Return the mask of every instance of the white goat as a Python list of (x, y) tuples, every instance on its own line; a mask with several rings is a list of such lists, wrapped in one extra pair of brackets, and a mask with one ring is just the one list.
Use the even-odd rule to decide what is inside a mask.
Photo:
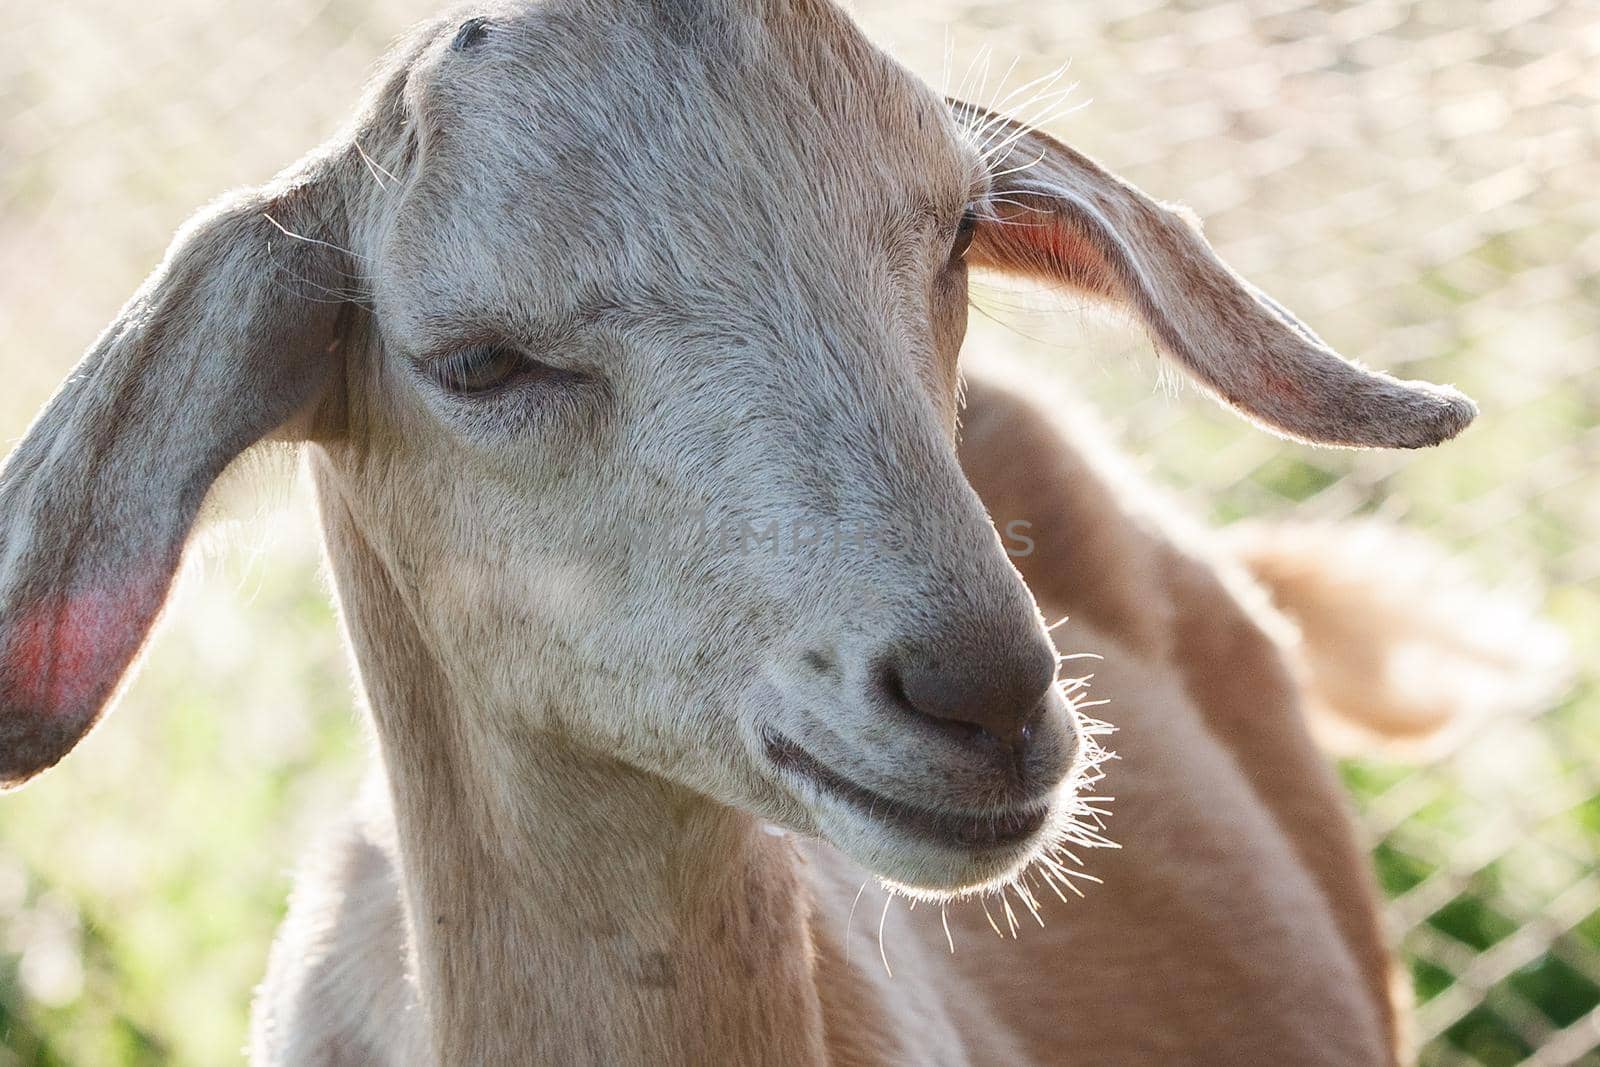
[[(1219, 263), (1192, 225), (1046, 135), (933, 93), (876, 49), (827, 0), (552, 0), (461, 14), (423, 26), (396, 50), (346, 132), (261, 189), (232, 197), (192, 222), (0, 471), (0, 784), (16, 786), (60, 760), (102, 714), (150, 631), (206, 491), (235, 456), (264, 438), (307, 444), (343, 616), (375, 725), (383, 770), (362, 816), (302, 879), (258, 1005), (254, 1057), (270, 1064), (1389, 1063), (1396, 1055), (1388, 966), (1363, 863), (1331, 777), (1306, 736), (1285, 655), (1224, 566), (1175, 545), (1040, 414), (994, 386), (972, 385), (960, 466), (955, 442), (968, 267), (1025, 274), (1126, 304), (1168, 354), (1219, 398), (1284, 435), (1337, 445), (1417, 447), (1450, 438), (1474, 412), (1458, 393), (1359, 370)], [(1102, 653), (1094, 684), (1121, 722), (1116, 852), (1094, 866), (1112, 885), (1023, 939), (995, 940), (978, 902), (849, 919), (860, 885), (874, 877), (935, 900), (1011, 884), (1017, 901), (1067, 872), (1053, 850), (1095, 833), (1082, 796), (1093, 743), (1038, 610), (973, 489), (998, 520), (1026, 519), (1036, 551), (1018, 560), (1049, 618), (1071, 611), (1068, 645)], [(760, 533), (759, 544), (703, 535), (706, 528)]]

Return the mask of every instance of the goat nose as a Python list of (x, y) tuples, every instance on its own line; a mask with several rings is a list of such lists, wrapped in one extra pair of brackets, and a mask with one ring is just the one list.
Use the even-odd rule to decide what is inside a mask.
[(881, 667), (881, 679), (890, 699), (902, 708), (943, 725), (989, 736), (1013, 747), (1026, 742), (1042, 714), (1056, 673), (1055, 651), (1043, 634), (1010, 643), (987, 654), (951, 653), (948, 643), (941, 643), (939, 651), (910, 649), (888, 658)]

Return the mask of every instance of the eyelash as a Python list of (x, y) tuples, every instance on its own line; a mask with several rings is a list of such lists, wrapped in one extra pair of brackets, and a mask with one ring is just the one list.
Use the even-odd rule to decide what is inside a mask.
[(500, 392), (516, 382), (553, 373), (555, 369), (536, 361), (519, 350), (506, 345), (486, 344), (460, 349), (430, 364), (429, 373), (441, 388), (454, 395), (465, 397), (480, 397)]

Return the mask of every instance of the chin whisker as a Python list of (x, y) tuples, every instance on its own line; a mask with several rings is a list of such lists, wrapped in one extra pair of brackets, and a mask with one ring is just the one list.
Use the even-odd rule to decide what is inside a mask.
[(889, 963), (884, 942), (884, 932), (888, 912), (895, 895), (891, 892), (887, 892), (878, 927), (878, 941), (880, 957), (887, 977), (893, 977), (893, 971)]
[(987, 895), (980, 895), (978, 899), (987, 920), (990, 926), (998, 937), (1003, 939), (1004, 935), (995, 921), (988, 907)]

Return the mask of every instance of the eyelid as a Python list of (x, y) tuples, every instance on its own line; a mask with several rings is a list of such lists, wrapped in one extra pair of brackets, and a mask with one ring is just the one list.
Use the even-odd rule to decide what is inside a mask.
[(440, 321), (430, 341), (420, 347), (422, 354), (415, 359), (424, 371), (430, 364), (469, 349), (505, 347), (515, 349), (540, 362), (561, 362), (560, 353), (576, 341), (584, 328), (598, 321), (605, 308), (595, 305), (584, 305), (561, 316), (552, 316), (552, 320), (526, 327), (484, 327), (473, 322), (471, 313)]
[[(466, 397), (488, 395), (509, 384), (521, 374), (538, 365), (521, 347), (501, 342), (460, 345), (430, 360), (425, 368), (429, 377), (443, 389), (454, 395)], [(473, 380), (481, 372), (487, 376), (480, 382)]]
[(427, 345), (415, 360), (418, 367), (425, 371), (436, 364), (444, 362), (466, 351), (500, 347), (523, 348), (520, 344), (499, 332), (476, 332), (448, 333), (447, 338)]

